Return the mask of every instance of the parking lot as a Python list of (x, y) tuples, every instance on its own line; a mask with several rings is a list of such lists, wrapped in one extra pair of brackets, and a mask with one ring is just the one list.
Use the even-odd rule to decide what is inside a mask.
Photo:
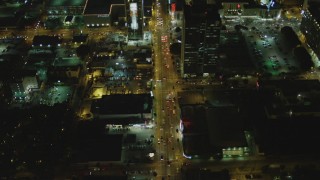
[[(272, 76), (276, 76), (299, 72), (298, 71), (300, 70), (299, 65), (296, 59), (293, 54), (293, 50), (288, 47), (284, 38), (281, 34), (281, 28), (285, 26), (289, 26), (296, 30), (300, 24), (294, 24), (290, 21), (280, 20), (264, 20), (258, 18), (248, 21), (244, 20), (244, 26), (248, 28), (247, 30), (241, 30), (246, 40), (252, 60), (258, 70), (264, 74), (262, 75)], [(227, 28), (234, 28), (233, 24), (235, 25), (238, 23), (230, 21)]]

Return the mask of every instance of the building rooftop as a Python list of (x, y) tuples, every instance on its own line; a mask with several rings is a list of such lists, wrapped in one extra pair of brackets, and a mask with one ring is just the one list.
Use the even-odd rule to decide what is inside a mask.
[(152, 53), (150, 48), (146, 48), (148, 49), (140, 49), (137, 51), (133, 53), (133, 57), (132, 57), (137, 64), (151, 64), (152, 62)]
[(320, 84), (318, 80), (264, 80), (259, 83), (260, 86), (259, 91), (260, 96), (259, 100), (264, 109), (265, 117), (259, 117), (256, 128), (259, 137), (256, 141), (261, 151), (267, 154), (286, 154), (317, 153), (320, 149), (313, 146), (314, 142), (320, 141), (320, 135), (316, 127), (320, 119), (319, 113), (320, 91)]
[(313, 143), (320, 141), (320, 134), (318, 130), (319, 117), (310, 116), (302, 116), (283, 117), (280, 119), (269, 120), (269, 121), (265, 123), (264, 128), (259, 131), (259, 136), (260, 138), (256, 140), (259, 144), (259, 147), (262, 152), (269, 155), (284, 154), (290, 155), (295, 154), (303, 154), (307, 153), (310, 155), (317, 155), (320, 150), (320, 148)]
[(190, 17), (203, 17), (203, 20), (208, 21), (213, 21), (220, 20), (220, 17), (218, 11), (219, 10), (217, 6), (212, 4), (205, 4), (199, 3), (201, 4), (196, 4), (191, 6), (187, 5), (185, 5), (185, 10), (186, 24), (187, 22), (191, 22), (195, 23), (200, 22), (199, 19), (193, 19)]
[(308, 7), (309, 12), (311, 13), (313, 18), (315, 18), (318, 23), (320, 20), (320, 3), (318, 2), (312, 1), (314, 2), (309, 2)]
[(30, 70), (26, 69), (22, 69), (18, 71), (16, 71), (14, 77), (15, 75), (15, 79), (16, 78), (22, 77), (21, 78), (28, 76), (36, 76), (37, 74), (37, 70)]
[(128, 178), (128, 176), (126, 175), (120, 175), (120, 173), (117, 175), (86, 175), (81, 178), (84, 180), (105, 180), (109, 179), (116, 180), (127, 180)]
[(248, 3), (253, 2), (253, 0), (221, 0), (221, 3)]
[(75, 43), (82, 43), (86, 42), (88, 38), (88, 34), (81, 34), (77, 35), (74, 35), (72, 41), (73, 43), (77, 42)]
[(198, 168), (196, 169), (192, 169), (188, 168), (190, 169), (182, 169), (182, 176), (184, 180), (193, 180), (197, 179), (206, 180), (221, 180), (230, 179), (229, 171), (227, 170), (216, 171), (212, 171), (208, 169), (202, 169)]
[(247, 145), (244, 132), (245, 130), (245, 123), (243, 117), (242, 112), (240, 112), (240, 108), (237, 106), (215, 106), (217, 107), (210, 108), (206, 111), (207, 121), (207, 126), (210, 128), (209, 133), (210, 141), (213, 145), (213, 146), (222, 148), (227, 147), (246, 147)]
[(78, 57), (58, 57), (60, 58), (56, 58), (53, 63), (53, 66), (58, 67), (70, 67), (77, 66), (81, 65), (81, 61), (80, 60)]
[(16, 7), (0, 7), (0, 19), (4, 17), (14, 17), (16, 13), (19, 9)]
[[(213, 152), (220, 148), (246, 146), (244, 131), (255, 132), (254, 136), (256, 143), (259, 147), (260, 151), (267, 154), (310, 153), (315, 153), (320, 150), (312, 145), (320, 139), (320, 135), (316, 129), (320, 117), (319, 113), (320, 91), (320, 84), (318, 80), (266, 80), (259, 82), (260, 86), (259, 91), (253, 90), (235, 89), (231, 90), (223, 89), (210, 90), (206, 89), (202, 90), (189, 90), (178, 94), (181, 113), (181, 118), (183, 122), (184, 146), (185, 154), (190, 155), (210, 153), (203, 148), (211, 148)], [(305, 147), (312, 147), (311, 149)]]
[(28, 52), (27, 64), (25, 65), (27, 66), (31, 65), (32, 66), (39, 63), (43, 63), (47, 65), (51, 64), (54, 59), (54, 55), (55, 56), (52, 52), (53, 51), (47, 50), (40, 50), (38, 51), (34, 49), (33, 49)]
[(171, 2), (176, 4), (176, 11), (182, 11), (184, 7), (185, 1), (186, 0), (172, 0)]
[[(198, 26), (201, 22), (205, 21), (205, 6), (195, 6), (197, 7), (189, 6), (185, 6), (185, 11), (184, 15), (185, 15), (186, 27), (194, 26)], [(202, 18), (200, 19), (196, 19), (196, 17), (198, 18)], [(198, 21), (201, 20), (203, 21)]]
[(16, 13), (18, 9), (17, 8), (9, 7), (0, 7), (0, 28), (3, 27), (16, 27), (17, 23), (18, 23), (19, 17), (16, 16)]
[[(181, 117), (183, 125), (184, 145), (185, 149), (185, 153), (189, 155), (194, 154), (198, 154), (207, 153), (211, 151), (213, 152), (223, 148), (232, 147), (246, 147), (247, 145), (244, 133), (245, 129), (245, 124), (243, 115), (239, 111), (239, 107), (235, 106), (217, 106), (211, 107), (207, 105), (195, 105), (191, 106), (181, 107)], [(207, 149), (205, 152), (203, 148)]]
[(265, 80), (259, 82), (260, 88), (264, 90), (268, 90), (270, 91), (263, 94), (266, 98), (265, 107), (269, 115), (272, 115), (272, 117), (278, 116), (282, 116), (282, 114), (290, 109), (297, 114), (307, 114), (309, 113), (318, 114), (318, 108), (320, 104), (320, 84), (318, 80)]
[[(249, 117), (245, 114), (249, 113), (248, 111), (253, 104), (249, 102), (245, 103), (243, 101), (244, 98), (252, 97), (252, 91), (228, 90), (200, 90), (192, 90), (183, 92), (178, 94), (179, 98), (179, 104), (181, 111), (181, 118), (183, 123), (183, 127), (185, 153), (193, 154), (210, 153), (203, 150), (204, 147), (211, 149), (212, 152), (216, 152), (220, 149), (230, 147), (246, 147), (247, 143), (245, 137), (244, 131), (250, 128)], [(253, 117), (255, 115), (251, 113)]]
[(86, 0), (50, 0), (48, 4), (48, 6), (53, 6), (57, 7), (62, 6), (84, 6), (86, 2)]
[(152, 6), (153, 1), (142, 1), (144, 2), (144, 6)]
[(84, 14), (110, 14), (112, 10), (113, 6), (124, 6), (125, 4), (124, 0), (91, 0), (87, 0), (86, 3), (84, 11)]
[(224, 72), (224, 74), (230, 74), (227, 72), (239, 73), (243, 73), (246, 71), (254, 71), (255, 69), (254, 65), (251, 60), (249, 53), (244, 37), (240, 33), (232, 32), (229, 32), (225, 33), (221, 33), (221, 37), (225, 37), (225, 40), (221, 42), (220, 46), (221, 50), (222, 53), (225, 54), (219, 62), (220, 66), (218, 67), (220, 67), (219, 71)]
[(93, 101), (91, 108), (91, 112), (95, 114), (95, 113), (108, 115), (112, 115), (123, 114), (121, 115), (130, 114), (151, 113), (152, 105), (152, 99), (150, 95), (151, 94), (126, 94), (124, 95), (120, 94), (116, 94), (114, 95), (110, 95), (102, 96), (102, 98), (97, 100)]
[(152, 17), (152, 7), (144, 7), (144, 16), (147, 17)]
[(76, 153), (76, 161), (81, 162), (104, 161), (120, 161), (121, 159), (122, 143), (123, 135), (119, 134), (107, 135), (105, 132), (105, 124), (101, 121), (97, 122), (93, 121), (84, 121), (79, 123), (77, 133), (77, 140), (76, 144), (77, 148)]
[(43, 35), (37, 36), (39, 35), (35, 36), (34, 36), (32, 45), (37, 46), (56, 46), (62, 42), (62, 41), (59, 36), (51, 36)]
[(203, 104), (205, 103), (205, 99), (201, 93), (199, 93), (199, 90), (187, 90), (189, 91), (178, 92), (178, 95), (179, 105), (186, 105), (199, 104)]

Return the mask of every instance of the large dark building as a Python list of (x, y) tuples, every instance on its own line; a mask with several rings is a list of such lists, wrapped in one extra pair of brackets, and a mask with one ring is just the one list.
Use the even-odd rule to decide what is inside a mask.
[[(320, 136), (318, 129), (319, 113), (320, 84), (318, 80), (263, 80), (258, 83), (260, 84), (259, 89), (260, 97), (259, 102), (263, 103), (263, 109), (266, 117), (258, 119), (257, 117), (256, 130), (258, 134), (256, 141), (259, 147), (259, 151), (264, 153), (267, 155), (283, 155), (302, 154), (317, 155), (319, 151), (318, 147), (313, 146), (314, 142), (319, 142)], [(313, 147), (311, 148), (305, 148), (307, 147)]]
[(142, 124), (146, 122), (151, 120), (152, 116), (152, 99), (150, 94), (129, 94), (125, 95), (118, 94), (114, 95), (110, 95), (104, 96), (100, 99), (94, 100), (91, 107), (91, 111), (95, 117), (102, 119), (111, 119), (115, 120), (115, 119), (119, 121), (123, 121), (123, 124)]
[(114, 22), (125, 21), (125, 1), (123, 0), (107, 0), (101, 1), (87, 0), (86, 4), (85, 5), (83, 13), (84, 21), (87, 27), (94, 27), (109, 26), (113, 24)]
[(319, 25), (320, 21), (320, 3), (313, 2), (309, 2), (306, 9), (303, 10), (302, 18), (300, 28), (301, 32), (305, 37), (306, 42), (310, 47), (318, 58), (320, 57), (320, 29)]
[(182, 92), (178, 94), (179, 98), (180, 122), (180, 127), (182, 134), (183, 153), (189, 158), (202, 157), (214, 157), (216, 153), (221, 153), (225, 157), (245, 156), (249, 154), (257, 155), (276, 156), (296, 155), (307, 154), (317, 155), (319, 151), (319, 147), (313, 147), (314, 142), (318, 142), (320, 138), (318, 130), (319, 115), (320, 84), (318, 80), (286, 80), (259, 80), (259, 89), (216, 89), (190, 90)]
[(54, 0), (51, 0), (46, 3), (46, 10), (48, 14), (48, 16), (52, 16), (67, 15), (82, 15), (83, 10), (86, 3), (86, 0), (81, 0), (75, 1), (71, 0), (67, 1)]
[(204, 158), (213, 157), (218, 154), (225, 156), (223, 157), (240, 156), (245, 156), (249, 154), (250, 143), (246, 138), (245, 134), (248, 129), (247, 125), (248, 117), (245, 116), (247, 109), (238, 103), (234, 98), (242, 99), (235, 96), (240, 95), (242, 97), (253, 94), (252, 92), (238, 91), (232, 91), (224, 92), (220, 90), (211, 90), (207, 89), (205, 90), (190, 90), (179, 93), (179, 110), (181, 111), (180, 116), (180, 129), (183, 135), (182, 140), (184, 154), (187, 158), (202, 157)]
[(185, 16), (183, 25), (182, 44), (181, 64), (183, 64), (181, 72), (181, 76), (185, 77), (206, 76), (215, 72), (215, 69), (219, 60), (219, 46), (220, 32), (221, 22), (219, 14), (217, 8), (213, 4), (209, 4), (197, 2), (192, 5), (186, 5), (184, 11)]
[(221, 0), (221, 8), (219, 13), (224, 17), (227, 18), (249, 17), (259, 17), (269, 19), (277, 18), (280, 16), (282, 4), (283, 4), (282, 0), (275, 0), (271, 1), (267, 0)]

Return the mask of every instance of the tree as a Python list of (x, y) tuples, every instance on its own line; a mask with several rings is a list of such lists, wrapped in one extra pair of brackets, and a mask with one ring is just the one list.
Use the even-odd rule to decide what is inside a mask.
[(90, 47), (87, 45), (81, 44), (76, 50), (77, 56), (81, 58), (82, 59), (84, 59), (90, 52)]
[(181, 51), (181, 43), (174, 43), (170, 45), (170, 52), (175, 55), (180, 55)]
[(180, 27), (176, 27), (175, 30), (176, 34), (177, 33), (181, 32), (181, 28)]
[(294, 48), (301, 44), (301, 43), (298, 37), (292, 28), (293, 27), (286, 26), (282, 28), (281, 27), (281, 32), (285, 38), (288, 43), (289, 43), (288, 45), (292, 48)]

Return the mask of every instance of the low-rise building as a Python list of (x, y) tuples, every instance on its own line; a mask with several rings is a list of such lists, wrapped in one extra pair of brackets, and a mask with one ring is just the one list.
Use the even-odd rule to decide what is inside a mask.
[(302, 12), (302, 18), (300, 28), (302, 34), (304, 35), (306, 42), (310, 47), (318, 58), (320, 57), (320, 29), (319, 25), (320, 21), (320, 3), (318, 3), (313, 1), (312, 3), (308, 4), (307, 8), (305, 8)]
[(46, 48), (46, 47), (48, 48), (53, 47), (60, 46), (61, 42), (62, 44), (62, 39), (58, 36), (41, 35), (37, 35), (33, 37), (32, 46), (35, 47), (41, 47)]
[(62, 81), (66, 82), (70, 81), (74, 83), (77, 83), (79, 79), (77, 78), (79, 78), (82, 67), (81, 62), (78, 57), (56, 57), (51, 66), (48, 67), (48, 76), (49, 80), (54, 81)]
[(150, 94), (115, 94), (113, 95), (106, 95), (99, 99), (94, 100), (91, 106), (91, 111), (95, 118), (104, 119), (118, 119), (118, 122), (129, 123), (125, 125), (144, 124), (152, 120), (152, 113), (153, 109), (152, 102), (152, 98)]
[(84, 21), (87, 27), (101, 27), (108, 26), (112, 25), (113, 21), (113, 19), (125, 18), (125, 2), (122, 0), (103, 0), (101, 1), (87, 0), (84, 8), (83, 15)]
[(274, 19), (280, 17), (281, 11), (281, 4), (275, 1), (266, 1), (244, 0), (223, 0), (221, 3), (221, 8), (219, 12), (223, 17), (228, 18), (249, 17), (253, 17), (270, 18)]
[[(263, 80), (259, 82), (259, 90), (261, 94), (260, 100), (263, 105), (264, 117), (259, 118), (259, 124), (256, 128), (258, 135), (256, 140), (260, 152), (269, 155), (285, 154), (287, 155), (302, 154), (317, 155), (320, 149), (312, 144), (320, 140), (320, 136), (317, 123), (319, 122), (320, 118), (319, 104), (320, 96), (320, 84), (318, 80)], [(311, 148), (305, 148), (307, 147), (313, 147)]]
[(12, 7), (0, 6), (0, 29), (4, 30), (7, 29), (15, 29), (17, 27), (18, 23), (20, 17), (18, 16), (17, 12), (19, 9), (19, 7)]
[(73, 36), (72, 42), (75, 47), (77, 47), (82, 44), (87, 44), (88, 40), (88, 34), (77, 34)]
[(71, 15), (82, 15), (83, 10), (86, 2), (86, 0), (70, 0), (66, 1), (60, 0), (51, 0), (47, 3), (46, 4), (46, 8), (48, 16), (52, 16)]
[[(199, 157), (204, 158), (216, 157), (217, 154), (226, 157), (231, 157), (246, 156), (250, 154), (250, 150), (248, 144), (245, 133), (248, 127), (245, 126), (245, 119), (243, 115), (242, 109), (246, 109), (236, 102), (230, 101), (231, 97), (219, 91), (212, 91), (190, 90), (178, 94), (179, 98), (180, 115), (181, 119), (180, 127), (183, 137), (182, 141), (184, 150), (184, 155), (188, 158), (195, 158)], [(220, 94), (216, 97), (212, 97), (212, 94)]]
[(23, 99), (31, 92), (39, 89), (39, 84), (40, 82), (37, 75), (37, 71), (35, 70), (19, 70), (19, 71), (15, 73), (14, 77), (12, 77), (10, 84), (11, 90), (14, 97), (19, 99)]

